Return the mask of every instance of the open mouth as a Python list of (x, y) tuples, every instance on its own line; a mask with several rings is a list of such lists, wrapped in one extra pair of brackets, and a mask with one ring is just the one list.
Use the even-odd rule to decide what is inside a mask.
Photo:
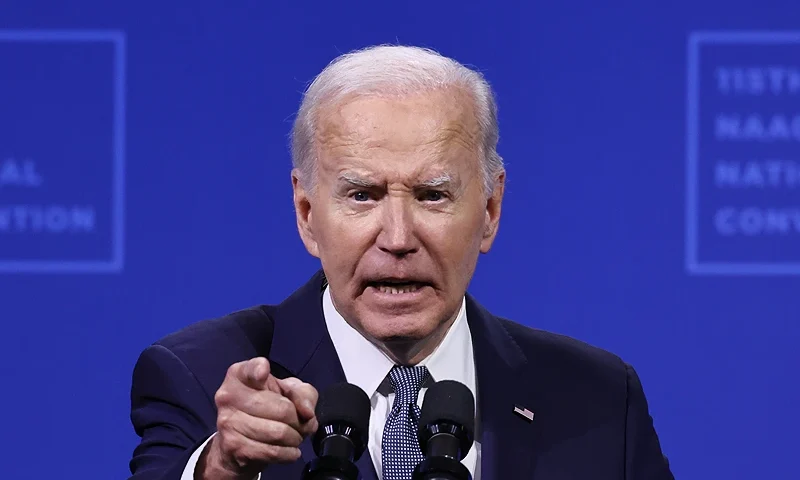
[(396, 295), (413, 293), (429, 285), (429, 284), (423, 282), (407, 281), (398, 281), (389, 280), (383, 281), (369, 282), (369, 286), (374, 288), (380, 292), (386, 294), (394, 294)]

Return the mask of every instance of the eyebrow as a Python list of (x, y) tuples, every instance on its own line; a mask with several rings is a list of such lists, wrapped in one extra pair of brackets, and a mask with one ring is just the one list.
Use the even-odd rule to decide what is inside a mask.
[(374, 188), (377, 184), (367, 179), (349, 172), (342, 172), (338, 177), (338, 181), (341, 182), (364, 188)]
[(445, 185), (453, 183), (453, 177), (449, 174), (446, 173), (427, 180), (418, 184), (417, 183), (417, 188), (436, 188)]

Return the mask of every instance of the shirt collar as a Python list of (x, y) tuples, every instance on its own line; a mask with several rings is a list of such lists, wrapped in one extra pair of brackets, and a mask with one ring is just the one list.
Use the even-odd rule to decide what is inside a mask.
[[(328, 330), (348, 382), (358, 386), (370, 397), (374, 395), (394, 364), (384, 353), (348, 324), (334, 306), (328, 286), (323, 292), (323, 311)], [(462, 300), (461, 308), (455, 321), (440, 344), (433, 353), (419, 363), (428, 368), (433, 381), (448, 380), (455, 380), (465, 384), (474, 394), (475, 390), (475, 373), (471, 337), (466, 315), (466, 301)]]

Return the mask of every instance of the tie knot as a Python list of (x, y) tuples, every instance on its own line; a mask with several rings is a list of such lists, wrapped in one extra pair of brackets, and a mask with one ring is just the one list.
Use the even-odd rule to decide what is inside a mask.
[(428, 369), (423, 366), (414, 367), (396, 366), (389, 373), (391, 384), (394, 390), (396, 397), (394, 401), (395, 404), (416, 404), (422, 386), (429, 375)]

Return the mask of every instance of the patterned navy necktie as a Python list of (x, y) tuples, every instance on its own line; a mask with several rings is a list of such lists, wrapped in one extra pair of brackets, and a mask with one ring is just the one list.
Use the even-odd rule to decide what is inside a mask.
[(395, 393), (394, 402), (384, 428), (381, 447), (383, 480), (411, 480), (414, 469), (424, 458), (419, 445), (417, 430), (420, 414), (420, 409), (417, 403), (421, 388), (429, 373), (426, 367), (411, 367), (395, 366), (389, 373), (391, 383)]

